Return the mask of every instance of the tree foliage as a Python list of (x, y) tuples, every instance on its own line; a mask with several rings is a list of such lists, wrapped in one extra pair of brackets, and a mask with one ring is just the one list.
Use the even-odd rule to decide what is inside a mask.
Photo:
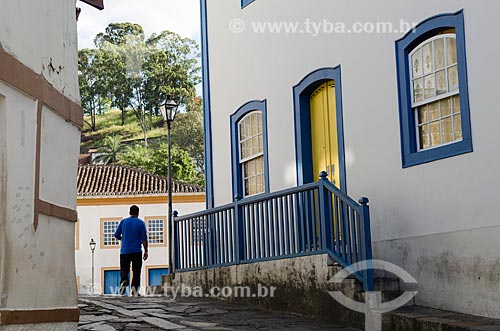
[[(97, 49), (84, 49), (80, 51), (80, 78), (84, 108), (90, 114), (94, 114), (102, 108), (102, 100), (122, 110), (122, 125), (124, 124), (125, 112), (129, 109), (133, 111), (143, 131), (145, 141), (147, 144), (147, 131), (153, 127), (153, 116), (159, 116), (159, 106), (170, 96), (180, 105), (181, 109), (186, 109), (196, 96), (196, 86), (201, 80), (199, 62), (199, 48), (196, 42), (188, 38), (184, 38), (173, 32), (166, 31), (146, 37), (143, 29), (139, 24), (125, 23), (112, 23), (106, 28), (105, 32), (99, 33), (94, 40)], [(91, 126), (95, 129), (95, 123)]]
[(204, 166), (204, 140), (203, 115), (201, 105), (201, 100), (197, 99), (190, 107), (191, 107), (190, 111), (184, 113), (178, 114), (172, 127), (172, 139), (178, 146), (187, 151), (193, 160), (198, 170), (203, 172)]
[(95, 159), (96, 162), (102, 162), (108, 164), (117, 162), (122, 153), (125, 151), (125, 147), (122, 143), (121, 138), (116, 136), (106, 136), (97, 151), (97, 155), (98, 155)]
[[(163, 144), (155, 149), (149, 148), (141, 144), (138, 144), (133, 146), (128, 146), (125, 152), (119, 155), (119, 161), (124, 164), (163, 176), (168, 176), (168, 144)], [(174, 145), (171, 152), (172, 166), (172, 178), (188, 183), (203, 184), (203, 176), (198, 174), (195, 168), (194, 162), (187, 152), (175, 145)]]
[(127, 111), (133, 113), (142, 130), (144, 143), (126, 147), (115, 137), (106, 137), (99, 151), (101, 160), (107, 163), (120, 162), (162, 175), (167, 175), (167, 161), (166, 146), (161, 145), (156, 148), (148, 148), (148, 133), (158, 121), (154, 120), (160, 115), (159, 108), (169, 95), (178, 103), (180, 112), (173, 127), (172, 137), (175, 145), (172, 150), (172, 158), (173, 178), (189, 182), (199, 182), (203, 180), (203, 124), (199, 101), (196, 97), (196, 85), (200, 83), (199, 47), (195, 41), (181, 36), (173, 32), (165, 31), (146, 37), (143, 29), (140, 25), (131, 23), (112, 23), (94, 38), (95, 49), (84, 49), (79, 52), (79, 77), (83, 109), (90, 119), (88, 124), (92, 130), (96, 130), (96, 117), (111, 107), (121, 109), (121, 125), (125, 125)]

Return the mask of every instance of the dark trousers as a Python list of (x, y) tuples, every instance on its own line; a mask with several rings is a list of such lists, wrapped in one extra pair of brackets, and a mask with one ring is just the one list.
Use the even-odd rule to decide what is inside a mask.
[(142, 253), (138, 252), (140, 253), (122, 254), (120, 256), (120, 273), (121, 279), (120, 286), (121, 284), (120, 294), (124, 294), (127, 286), (129, 285), (129, 278), (130, 264), (132, 264), (132, 270), (133, 274), (131, 288), (131, 294), (134, 295), (138, 294), (138, 291), (140, 287), (141, 278), (142, 258)]

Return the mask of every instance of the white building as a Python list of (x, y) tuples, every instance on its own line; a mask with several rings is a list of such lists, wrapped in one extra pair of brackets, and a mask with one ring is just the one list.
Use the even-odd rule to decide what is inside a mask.
[[(0, 330), (76, 330), (79, 314), (77, 304), (74, 256), (74, 225), (77, 220), (76, 205), (76, 175), (81, 129), (83, 125), (83, 113), (79, 103), (79, 91), (77, 73), (77, 33), (76, 0), (42, 0), (34, 1), (4, 0), (0, 12)], [(88, 0), (95, 6), (102, 7), (102, 0)]]
[[(148, 232), (149, 246), (149, 259), (143, 263), (141, 286), (161, 285), (161, 274), (168, 274), (168, 228), (167, 224), (168, 206), (168, 182), (167, 178), (126, 166), (116, 165), (90, 165), (79, 167), (78, 176), (78, 199), (77, 203), (78, 217), (78, 222), (76, 226), (76, 273), (80, 294), (88, 294), (92, 292), (92, 256), (89, 244), (92, 239), (96, 242), (94, 272), (95, 293), (116, 294), (120, 281), (120, 242), (114, 238), (114, 233), (120, 221), (128, 216), (130, 205), (138, 205), (140, 209), (139, 217), (145, 221)], [(173, 209), (181, 215), (190, 213), (205, 208), (205, 198), (204, 189), (197, 186), (173, 181)]]
[[(422, 0), (417, 2), (394, 0), (371, 1), (237, 0), (228, 1), (202, 0), (202, 35), (204, 70), (208, 208), (229, 203), (236, 197), (277, 191), (317, 180), (320, 170), (328, 171), (336, 185), (352, 197), (370, 197), (373, 255), (401, 266), (418, 280), (417, 304), (467, 313), (499, 318), (500, 272), (500, 222), (496, 208), (500, 178), (498, 149), (500, 114), (496, 109), (496, 93), (493, 88), (500, 72), (494, 65), (500, 54), (500, 48), (496, 42), (496, 15), (500, 9), (499, 2), (449, 1)], [(408, 32), (414, 22), (415, 30)]]

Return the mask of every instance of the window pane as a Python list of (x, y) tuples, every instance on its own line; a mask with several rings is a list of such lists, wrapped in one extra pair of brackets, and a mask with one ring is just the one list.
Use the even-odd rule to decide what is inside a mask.
[(253, 161), (248, 162), (249, 175), (251, 178), (251, 176), (255, 176), (256, 174), (256, 160), (251, 160)]
[(413, 84), (414, 88), (414, 102), (418, 102), (423, 101), (423, 79), (422, 78), (414, 80)]
[(255, 115), (252, 115), (252, 120), (253, 130), (252, 128), (253, 135), (256, 135), (260, 133), (260, 129), (261, 125), (259, 123), (259, 118), (257, 114), (253, 114)]
[(420, 48), (419, 50), (414, 53), (411, 58), (412, 68), (413, 74), (413, 78), (421, 77), (422, 75), (422, 52)]
[(423, 54), (424, 68), (424, 74), (428, 74), (433, 72), (434, 70), (433, 60), (432, 49), (432, 43), (427, 43), (427, 44), (423, 46), (422, 50)]
[(456, 39), (452, 38), (448, 38), (446, 39), (447, 49), (447, 65), (450, 66), (457, 63), (457, 56)]
[(444, 41), (444, 39), (436, 39), (434, 43), (436, 62), (436, 70), (438, 70), (444, 68), (446, 64), (445, 61)]
[(259, 147), (259, 141), (258, 136), (256, 136), (252, 138), (252, 155), (259, 154), (257, 153), (261, 152), (261, 151)]
[(243, 143), (240, 143), (240, 159), (243, 159), (244, 158), (245, 150), (245, 146), (246, 148), (245, 142), (241, 142)]
[(436, 146), (441, 144), (440, 124), (440, 123), (441, 122), (438, 121), (430, 123), (430, 130), (431, 142), (431, 146)]
[(428, 116), (428, 109), (427, 105), (426, 105), (419, 108), (418, 109), (418, 120), (419, 124), (425, 123), (429, 121)]
[(440, 101), (441, 115), (441, 117), (443, 117), (451, 115), (451, 98), (447, 98)]
[(263, 156), (256, 159), (256, 170), (258, 174), (263, 174), (264, 172), (264, 158)]
[(447, 86), (446, 75), (446, 70), (441, 70), (436, 73), (436, 91), (437, 95), (440, 95), (448, 92)]
[(252, 195), (257, 193), (256, 186), (256, 177), (253, 177), (249, 179), (249, 194)]
[(450, 91), (457, 90), (459, 86), (458, 79), (458, 68), (455, 64), (455, 66), (449, 68), (448, 71), (449, 89)]
[(438, 120), (440, 117), (439, 110), (439, 106), (438, 102), (433, 102), (435, 103), (431, 103), (428, 105), (429, 109), (429, 116), (431, 121), (436, 120)]
[(430, 127), (426, 124), (419, 128), (419, 132), (420, 148), (423, 149), (428, 148), (430, 147), (429, 140), (429, 131), (428, 127)]
[(157, 219), (159, 220), (149, 220), (148, 223), (148, 234), (149, 242), (152, 244), (161, 244), (164, 242), (163, 237), (164, 237), (163, 228), (163, 220)]
[(459, 95), (452, 97), (453, 103), (453, 113), (460, 113), (461, 108), (460, 103), (460, 99)]
[(244, 191), (245, 196), (249, 195), (250, 194), (249, 187), (249, 181), (250, 180), (246, 179), (245, 178), (244, 183), (245, 193)]
[(240, 122), (239, 127), (240, 139), (239, 137), (240, 141), (244, 139), (246, 135), (245, 132), (245, 127), (244, 122)]
[(260, 175), (256, 177), (257, 179), (257, 188), (256, 186), (257, 193), (260, 193), (264, 191), (263, 179), (263, 175)]
[(433, 74), (425, 77), (425, 99), (427, 99), (435, 96), (435, 75)]
[(462, 138), (462, 130), (461, 115), (459, 114), (453, 116), (454, 128), (454, 139), (457, 140), (461, 140)]
[(121, 221), (104, 221), (103, 226), (103, 242), (104, 246), (118, 246), (119, 244), (118, 240), (114, 237), (114, 233), (120, 222)]
[(249, 163), (247, 162), (246, 161), (243, 165), (243, 174), (244, 178), (248, 178), (249, 176)]
[(443, 143), (448, 143), (452, 141), (453, 141), (452, 122), (452, 118), (450, 117), (448, 117), (442, 120), (443, 138)]

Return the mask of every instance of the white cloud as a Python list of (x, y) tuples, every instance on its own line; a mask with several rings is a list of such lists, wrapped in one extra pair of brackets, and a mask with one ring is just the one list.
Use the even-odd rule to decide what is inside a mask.
[(82, 2), (78, 2), (78, 6), (82, 8), (82, 12), (79, 18), (78, 26), (79, 44), (79, 49), (94, 47), (93, 40), (96, 34), (105, 30), (109, 23), (122, 22), (128, 22), (140, 24), (144, 29), (148, 36), (153, 33), (168, 30), (175, 32), (184, 37), (188, 37), (200, 41), (200, 17), (199, 0), (105, 0), (105, 10), (99, 11), (89, 6)]

